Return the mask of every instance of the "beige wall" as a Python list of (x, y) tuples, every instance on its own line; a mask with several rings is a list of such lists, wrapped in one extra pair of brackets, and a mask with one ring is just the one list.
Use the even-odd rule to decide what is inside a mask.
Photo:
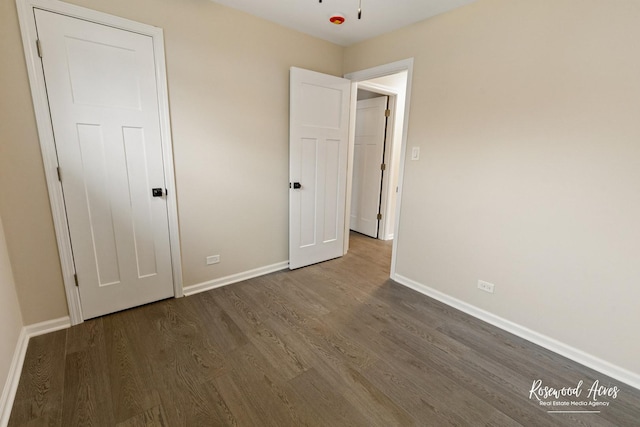
[[(128, 0), (76, 0), (71, 3), (164, 28), (180, 222), (184, 285), (191, 285), (288, 260), (288, 93), (289, 67), (295, 66), (341, 75), (343, 48), (204, 0), (149, 0), (132, 2)], [(2, 70), (0, 77), (1, 156), (0, 161), (0, 213), (5, 221), (8, 245), (25, 322), (29, 324), (66, 315), (67, 311), (57, 252), (14, 2), (2, 1), (0, 12)], [(221, 264), (205, 266), (205, 256), (221, 254)]]
[[(0, 220), (0, 386), (3, 390), (21, 330), (23, 326), (22, 318), (15, 289), (12, 271), (8, 256), (2, 222)], [(0, 396), (3, 392), (4, 391), (0, 391)]]
[(0, 110), (0, 215), (4, 224), (7, 244), (25, 324), (30, 324), (67, 315), (67, 307), (46, 185), (41, 155), (18, 22), (15, 2), (5, 0), (0, 2)]
[[(638, 339), (640, 288), (640, 226), (640, 50), (640, 4), (635, 0), (540, 0), (534, 1), (480, 0), (472, 5), (346, 49), (345, 73), (409, 57), (415, 57), (408, 145), (421, 147), (421, 161), (406, 161), (396, 273), (639, 374)], [(479, 278), (496, 284), (495, 295), (484, 293), (475, 288)]]

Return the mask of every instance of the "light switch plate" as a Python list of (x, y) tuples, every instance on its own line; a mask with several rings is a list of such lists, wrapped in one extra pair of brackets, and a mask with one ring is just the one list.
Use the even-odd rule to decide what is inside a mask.
[(411, 158), (411, 160), (419, 160), (420, 154), (420, 147), (412, 147)]

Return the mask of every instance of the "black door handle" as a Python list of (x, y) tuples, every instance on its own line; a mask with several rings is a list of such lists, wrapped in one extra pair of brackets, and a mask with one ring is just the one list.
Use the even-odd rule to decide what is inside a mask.
[(296, 189), (300, 189), (302, 187), (300, 183), (298, 182), (294, 182), (293, 185), (290, 183), (290, 188)]
[(155, 197), (162, 197), (168, 194), (166, 189), (164, 189), (164, 192), (162, 188), (153, 188), (152, 191), (152, 196)]

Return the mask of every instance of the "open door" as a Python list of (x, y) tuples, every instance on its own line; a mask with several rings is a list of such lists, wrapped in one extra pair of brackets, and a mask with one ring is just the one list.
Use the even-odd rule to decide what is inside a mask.
[(344, 243), (349, 119), (351, 81), (345, 79), (293, 67), (290, 74), (290, 215), (289, 256), (290, 270), (342, 256), (344, 252)]
[(388, 96), (381, 96), (375, 98), (357, 101), (352, 191), (350, 229), (373, 238), (378, 238), (381, 215), (381, 199), (383, 176), (385, 170), (384, 159), (387, 119), (387, 112)]

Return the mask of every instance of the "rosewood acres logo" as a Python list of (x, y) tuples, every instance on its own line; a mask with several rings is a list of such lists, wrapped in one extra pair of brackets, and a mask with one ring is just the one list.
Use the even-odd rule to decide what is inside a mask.
[(548, 408), (548, 413), (600, 413), (602, 408), (610, 407), (611, 402), (618, 398), (620, 390), (617, 386), (605, 386), (600, 384), (599, 380), (595, 380), (588, 388), (582, 380), (577, 383), (575, 387), (572, 386), (560, 388), (553, 387), (543, 384), (542, 380), (538, 379), (533, 381), (529, 394), (529, 399), (538, 401), (539, 405)]

